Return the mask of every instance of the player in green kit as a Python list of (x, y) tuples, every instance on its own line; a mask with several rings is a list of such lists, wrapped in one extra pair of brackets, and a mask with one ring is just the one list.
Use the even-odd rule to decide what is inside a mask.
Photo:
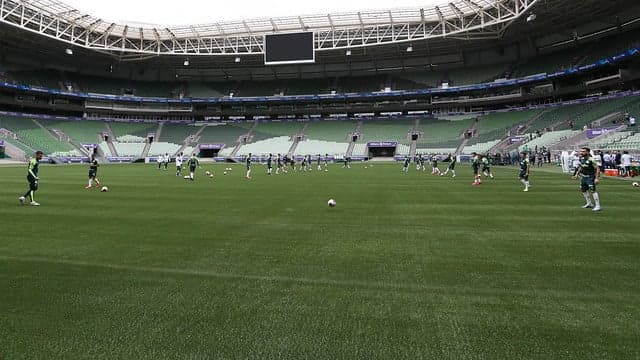
[(246, 174), (245, 178), (249, 180), (251, 179), (251, 175), (250, 177), (251, 171), (251, 158), (252, 154), (250, 153), (249, 153), (245, 160), (246, 164)]
[(38, 189), (38, 183), (39, 179), (38, 175), (39, 167), (39, 163), (43, 156), (43, 151), (36, 151), (34, 158), (31, 158), (28, 164), (28, 168), (27, 179), (29, 183), (29, 190), (23, 195), (19, 197), (19, 201), (21, 204), (25, 204), (26, 197), (29, 196), (30, 200), (30, 205), (35, 206), (41, 205), (34, 200), (34, 194)]
[(407, 173), (409, 168), (411, 159), (410, 158), (408, 155), (406, 155), (404, 161), (402, 171), (403, 172)]
[(435, 154), (433, 154), (431, 159), (432, 165), (432, 175), (438, 175), (442, 173), (438, 167), (438, 156)]
[(482, 159), (482, 164), (483, 166), (482, 171), (485, 177), (487, 177), (487, 176), (493, 179), (494, 177), (490, 169), (490, 163), (489, 159), (485, 156), (483, 156)]
[(272, 175), (272, 159), (273, 155), (271, 154), (269, 154), (269, 156), (267, 160), (267, 173), (268, 175)]
[(93, 185), (93, 181), (95, 181), (96, 185), (94, 186), (98, 187), (100, 186), (100, 182), (97, 178), (98, 162), (95, 158), (95, 155), (92, 155), (90, 163), (89, 162), (88, 185), (84, 188), (86, 189), (90, 189)]
[(188, 163), (189, 167), (190, 175), (189, 179), (192, 181), (194, 181), (194, 176), (196, 168), (199, 167), (199, 161), (196, 156), (193, 152), (190, 158), (187, 163)]
[[(596, 186), (599, 182), (600, 176), (600, 169), (595, 159), (591, 157), (590, 149), (586, 147), (580, 149), (580, 164), (577, 173), (573, 178), (581, 177), (581, 190), (586, 201), (586, 203), (583, 208), (593, 208), (593, 211), (601, 211), (599, 196), (598, 192), (596, 190)], [(589, 195), (589, 191), (592, 195), (595, 205), (594, 207)]]
[(296, 164), (295, 157), (296, 156), (292, 155), (289, 160), (291, 168), (291, 171), (294, 172), (296, 171)]
[(518, 176), (520, 181), (522, 182), (525, 187), (523, 191), (527, 193), (530, 185), (529, 180), (530, 167), (530, 163), (526, 152), (521, 152), (520, 155), (520, 159), (519, 164), (520, 168)]
[(343, 168), (351, 168), (350, 163), (350, 159), (351, 161), (350, 157), (346, 156), (344, 157)]
[(280, 173), (281, 170), (284, 171), (283, 166), (283, 164), (281, 154), (277, 154), (277, 160), (276, 158), (277, 164), (276, 171), (276, 175)]
[(481, 184), (481, 180), (479, 172), (480, 160), (479, 155), (473, 151), (472, 156), (473, 156), (471, 161), (472, 163), (472, 168), (474, 176), (474, 180), (472, 184), (473, 185), (479, 185)]
[(455, 166), (457, 162), (457, 157), (452, 155), (451, 152), (448, 156), (448, 159), (447, 159), (450, 163), (444, 173), (441, 173), (441, 176), (446, 176), (450, 170), (452, 173), (452, 178), (456, 177), (455, 170)]

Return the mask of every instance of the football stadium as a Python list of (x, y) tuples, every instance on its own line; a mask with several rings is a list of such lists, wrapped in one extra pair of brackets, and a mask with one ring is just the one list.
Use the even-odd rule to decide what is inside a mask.
[(637, 221), (640, 217), (640, 134), (636, 120), (640, 115), (640, 3), (636, 0), (435, 0), (398, 8), (392, 0), (381, 8), (333, 9), (275, 17), (252, 13), (235, 20), (217, 20), (171, 25), (111, 20), (61, 0), (0, 0), (0, 359), (640, 359), (640, 238)]

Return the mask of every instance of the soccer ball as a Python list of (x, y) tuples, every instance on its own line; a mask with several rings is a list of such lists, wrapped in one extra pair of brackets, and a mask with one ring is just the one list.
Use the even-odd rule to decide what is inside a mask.
[(336, 201), (333, 199), (329, 199), (327, 203), (329, 207), (335, 207), (336, 205)]
[(640, 183), (637, 182), (633, 182), (632, 185), (634, 187), (640, 187)]
[(101, 188), (101, 192), (108, 192), (109, 190), (110, 189), (106, 186), (104, 186)]
[(190, 179), (190, 176), (188, 175), (186, 175), (182, 178), (186, 179)]
[(225, 171), (224, 170), (223, 175), (227, 175), (227, 171)]
[(208, 171), (205, 171), (205, 175), (208, 176), (212, 175), (211, 174), (210, 171), (206, 170)]
[(209, 175), (210, 178), (214, 178), (214, 175), (212, 174)]

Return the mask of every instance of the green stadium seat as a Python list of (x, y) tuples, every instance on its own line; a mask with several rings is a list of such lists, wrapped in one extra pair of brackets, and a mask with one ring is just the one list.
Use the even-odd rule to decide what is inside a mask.
[(309, 139), (339, 142), (350, 142), (349, 134), (353, 132), (356, 127), (356, 121), (348, 120), (350, 121), (315, 121), (309, 122), (305, 132), (305, 137)]
[(413, 130), (415, 121), (413, 120), (368, 120), (363, 122), (361, 129), (361, 135), (358, 141), (370, 142), (375, 141), (396, 141), (402, 144), (410, 144), (411, 142), (408, 137), (408, 134)]

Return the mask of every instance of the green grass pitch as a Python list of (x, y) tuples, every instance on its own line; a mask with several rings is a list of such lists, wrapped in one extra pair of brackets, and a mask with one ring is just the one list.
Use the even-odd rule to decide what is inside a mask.
[[(496, 178), (474, 188), (468, 164), (459, 164), (457, 178), (434, 177), (426, 173), (400, 173), (401, 164), (354, 165), (350, 170), (331, 165), (329, 171), (266, 176), (264, 166), (254, 164), (252, 181), (244, 180), (244, 165), (203, 165), (193, 183), (174, 176), (173, 168), (159, 172), (154, 165), (102, 165), (98, 176), (111, 191), (85, 190), (87, 166), (42, 166), (38, 207), (20, 206), (16, 198), (26, 190), (25, 167), (1, 167), (0, 177), (0, 359), (202, 359), (206, 358), (297, 359), (632, 359), (640, 358), (640, 236), (638, 230), (640, 190), (621, 180), (605, 178), (599, 188), (604, 211), (597, 213), (579, 208), (584, 202), (576, 181), (555, 171), (532, 169), (530, 193), (523, 193), (515, 168), (494, 168)], [(203, 175), (207, 168), (216, 174), (214, 180)], [(327, 207), (329, 197), (337, 200), (336, 208)], [(234, 167), (229, 175), (221, 175), (226, 166)]]

